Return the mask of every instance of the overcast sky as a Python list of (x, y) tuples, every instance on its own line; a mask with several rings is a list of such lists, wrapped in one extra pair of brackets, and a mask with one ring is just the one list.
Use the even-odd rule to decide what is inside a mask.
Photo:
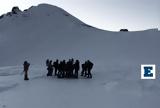
[(107, 30), (117, 31), (121, 28), (127, 28), (132, 31), (153, 28), (159, 28), (160, 30), (160, 0), (0, 0), (0, 14), (6, 13), (6, 12), (10, 11), (13, 6), (18, 6), (23, 10), (33, 5), (36, 5), (42, 3), (46, 3), (50, 4), (55, 5), (62, 8), (81, 20), (86, 23), (96, 27), (99, 28)]

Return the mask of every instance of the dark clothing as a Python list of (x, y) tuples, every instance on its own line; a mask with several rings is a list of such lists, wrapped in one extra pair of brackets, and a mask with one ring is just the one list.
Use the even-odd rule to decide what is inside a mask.
[(87, 66), (85, 62), (83, 65), (82, 63), (82, 69), (81, 76), (86, 76), (87, 74)]
[(29, 80), (28, 75), (28, 70), (30, 65), (26, 60), (23, 65), (24, 67), (24, 80)]
[(74, 69), (77, 70), (81, 69), (80, 68), (80, 64), (78, 60), (77, 60), (74, 65)]
[(70, 76), (70, 64), (69, 60), (66, 64), (65, 68), (66, 72), (66, 78), (69, 78)]
[(47, 76), (52, 76), (53, 72), (53, 68), (52, 61), (50, 61), (48, 65), (47, 71), (48, 70)]
[(50, 65), (49, 64), (49, 59), (47, 59), (46, 62), (46, 66)]
[(64, 76), (64, 66), (63, 68), (64, 64), (62, 61), (61, 61), (59, 65), (59, 71), (57, 77), (59, 78), (63, 78)]
[(58, 65), (58, 60), (55, 60), (57, 61), (53, 63), (53, 64), (55, 71), (54, 75), (56, 76), (58, 71), (59, 63)]
[(63, 60), (62, 63), (62, 77), (64, 78), (65, 77), (65, 73), (66, 69), (65, 70), (66, 64), (65, 60)]
[[(80, 63), (79, 60), (76, 60), (74, 63), (74, 59), (70, 59), (66, 62), (65, 60), (59, 62), (58, 59), (52, 64), (52, 60), (48, 60), (47, 58), (46, 62), (47, 68), (48, 71), (47, 76), (52, 76), (53, 73), (53, 69), (55, 69), (54, 75), (58, 77), (59, 78), (78, 78), (78, 73), (80, 69)], [(82, 76), (89, 78), (93, 78), (92, 77), (91, 71), (93, 67), (93, 63), (91, 61), (87, 60), (86, 62), (81, 65), (82, 68), (81, 75)]]
[(92, 76), (91, 71), (93, 67), (93, 63), (89, 61), (87, 63), (87, 68), (88, 74), (87, 78), (92, 78)]
[(89, 61), (87, 61), (83, 64), (82, 65), (82, 69), (81, 76), (87, 77), (88, 78), (92, 78), (92, 76), (91, 71), (93, 67), (93, 63), (92, 62), (88, 60)]
[(75, 65), (74, 63), (75, 74), (75, 78), (78, 78), (78, 72), (80, 68), (80, 65), (79, 60), (76, 60)]

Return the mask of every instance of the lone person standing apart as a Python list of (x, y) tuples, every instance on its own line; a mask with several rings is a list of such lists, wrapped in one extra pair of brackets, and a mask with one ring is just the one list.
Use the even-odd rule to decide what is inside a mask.
[(24, 80), (29, 80), (28, 75), (28, 70), (30, 65), (31, 64), (26, 61), (25, 60), (23, 65), (24, 67)]

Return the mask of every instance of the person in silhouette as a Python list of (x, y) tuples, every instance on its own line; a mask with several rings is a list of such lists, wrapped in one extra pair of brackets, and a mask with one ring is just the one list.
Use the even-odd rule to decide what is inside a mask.
[(53, 64), (55, 71), (54, 75), (57, 76), (58, 68), (59, 64), (59, 60), (57, 59)]
[(24, 69), (24, 80), (29, 80), (28, 76), (28, 72), (30, 64), (31, 63), (29, 63), (26, 61), (25, 60), (23, 65)]
[(69, 76), (73, 78), (74, 76), (74, 72), (73, 74), (74, 70), (74, 59), (72, 59), (74, 58), (70, 59), (70, 73), (72, 74)]
[(50, 60), (48, 66), (47, 70), (48, 70), (47, 76), (52, 76), (53, 72), (53, 69), (52, 60)]
[(47, 59), (46, 62), (46, 66), (50, 65), (49, 64), (49, 59)]
[(84, 63), (80, 66), (82, 67), (81, 76), (86, 76), (87, 74), (87, 62)]
[(70, 61), (67, 61), (65, 68), (66, 74), (66, 78), (69, 78), (70, 76)]
[(60, 61), (59, 65), (59, 69), (57, 77), (60, 78), (64, 77), (63, 76), (63, 71), (62, 73), (63, 69), (63, 61)]
[(92, 70), (94, 64), (90, 61), (88, 59), (87, 64), (87, 78), (92, 78), (91, 70)]
[(80, 68), (80, 64), (79, 60), (76, 60), (75, 65), (74, 63), (75, 74), (75, 78), (78, 78), (78, 72)]
[(62, 62), (62, 77), (63, 79), (66, 75), (65, 74), (66, 70), (65, 69), (66, 65), (66, 61), (64, 59)]

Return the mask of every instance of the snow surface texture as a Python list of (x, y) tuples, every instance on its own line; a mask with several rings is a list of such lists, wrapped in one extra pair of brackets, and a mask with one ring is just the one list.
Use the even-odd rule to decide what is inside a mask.
[[(158, 72), (155, 80), (140, 80), (140, 64), (157, 64), (157, 70), (160, 70), (160, 53), (159, 49), (160, 43), (160, 31), (153, 29), (143, 31), (129, 32), (115, 32), (100, 30), (90, 26), (82, 22), (68, 13), (57, 7), (45, 4), (42, 4), (37, 6), (32, 7), (25, 11), (18, 11), (18, 14), (11, 14), (11, 16), (5, 15), (0, 20), (0, 108), (79, 108), (152, 108), (159, 108), (160, 104), (159, 102), (160, 98), (160, 76)], [(51, 77), (47, 78), (46, 73), (45, 61), (47, 58), (54, 59), (67, 59), (72, 58), (79, 59), (82, 63), (89, 58), (94, 63), (93, 74), (93, 79), (88, 79), (80, 78), (76, 80), (74, 79), (68, 80)], [(31, 67), (29, 71), (30, 79), (28, 82), (23, 81), (22, 70), (22, 64), (24, 60), (28, 60), (31, 64)]]

